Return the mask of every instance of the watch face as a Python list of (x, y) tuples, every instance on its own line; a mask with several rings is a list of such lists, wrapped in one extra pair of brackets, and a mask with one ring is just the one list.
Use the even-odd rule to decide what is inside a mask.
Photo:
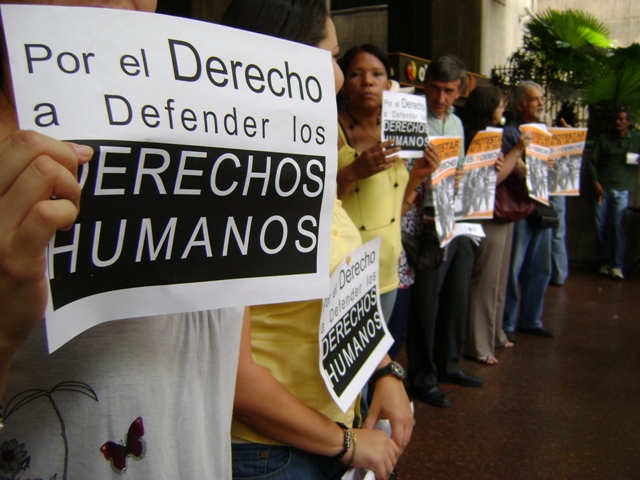
[(403, 367), (397, 362), (392, 362), (391, 361), (390, 366), (392, 370), (392, 374), (396, 377), (402, 379), (404, 379), (405, 375), (405, 371)]

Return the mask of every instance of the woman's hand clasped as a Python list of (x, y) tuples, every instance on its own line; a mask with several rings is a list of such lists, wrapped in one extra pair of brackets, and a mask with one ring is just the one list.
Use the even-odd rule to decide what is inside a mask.
[[(401, 449), (382, 430), (364, 429), (353, 429), (356, 439), (357, 447), (355, 453), (350, 452), (340, 461), (345, 464), (350, 464), (351, 467), (367, 469), (373, 471), (376, 476), (376, 480), (387, 480), (393, 471), (396, 464), (401, 453)], [(351, 456), (353, 454), (353, 461), (351, 461)]]

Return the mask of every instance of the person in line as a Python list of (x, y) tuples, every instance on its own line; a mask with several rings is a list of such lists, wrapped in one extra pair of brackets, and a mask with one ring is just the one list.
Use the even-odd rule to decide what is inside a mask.
[[(412, 395), (420, 400), (435, 406), (450, 407), (451, 401), (438, 386), (439, 381), (474, 387), (483, 387), (483, 379), (465, 372), (458, 365), (468, 313), (469, 286), (473, 261), (472, 241), (467, 237), (456, 237), (446, 247), (444, 263), (434, 270), (416, 272), (415, 282), (412, 288), (409, 327), (407, 340), (408, 378)], [(453, 113), (453, 104), (459, 97), (465, 84), (467, 74), (463, 62), (453, 55), (445, 55), (434, 60), (427, 71), (425, 89), (428, 108), (428, 124), (430, 136), (464, 136), (461, 120)], [(425, 193), (425, 215), (433, 217), (433, 194), (430, 190)], [(458, 169), (462, 169), (464, 161), (464, 145), (460, 147)]]
[(563, 286), (568, 278), (569, 272), (569, 267), (568, 254), (566, 246), (566, 196), (560, 195), (550, 195), (549, 200), (550, 204), (557, 213), (559, 223), (558, 227), (552, 229), (551, 260), (551, 266), (552, 272), (550, 280), (550, 285), (557, 286)]
[(360, 231), (363, 243), (382, 235), (379, 282), (383, 315), (388, 324), (394, 305), (399, 281), (398, 272), (398, 263), (402, 249), (400, 227), (400, 222), (404, 200), (433, 170), (429, 165), (437, 162), (437, 151), (432, 147), (425, 149), (425, 157), (416, 162), (416, 168), (408, 172), (404, 162), (397, 154), (402, 149), (393, 146), (393, 141), (381, 142), (381, 108), (383, 91), (391, 88), (390, 63), (383, 51), (374, 45), (366, 44), (348, 50), (339, 63), (346, 79), (340, 93), (344, 101), (338, 115), (339, 125), (338, 197), (342, 200), (345, 209)]
[[(413, 426), (413, 415), (402, 381), (402, 372), (386, 355), (374, 375), (376, 386), (368, 417), (362, 428), (351, 429), (355, 416), (355, 403), (343, 413), (330, 395), (320, 374), (319, 361), (319, 329), (322, 301), (318, 300), (250, 307), (250, 317), (244, 324), (235, 395), (234, 418), (232, 429), (234, 478), (268, 479), (341, 478), (349, 465), (373, 470), (378, 480), (388, 480), (401, 453), (409, 441)], [(328, 14), (324, 0), (233, 0), (223, 19), (224, 24), (331, 50), (335, 60), (339, 52), (335, 28)], [(336, 199), (334, 206), (330, 249), (331, 271), (348, 254), (361, 244), (360, 233)], [(390, 419), (393, 437), (372, 428), (380, 417)], [(340, 88), (343, 80), (342, 73), (335, 62), (336, 93)]]
[[(539, 228), (532, 226), (525, 218), (514, 222), (512, 248), (503, 322), (503, 329), (509, 341), (515, 342), (515, 331), (546, 337), (553, 337), (553, 331), (543, 325), (541, 318), (543, 310), (544, 295), (551, 277), (551, 230), (547, 228)], [(502, 148), (503, 153), (511, 151), (521, 139), (520, 125), (528, 123), (539, 123), (544, 121), (544, 93), (541, 86), (531, 81), (523, 81), (514, 89), (513, 102), (516, 118), (504, 128)]]
[[(569, 267), (568, 254), (566, 246), (566, 211), (567, 207), (566, 196), (562, 195), (551, 195), (549, 198), (550, 204), (555, 210), (558, 216), (559, 224), (557, 228), (552, 229), (551, 260), (551, 266), (552, 272), (550, 281), (550, 285), (557, 286), (563, 286), (569, 275)], [(558, 113), (556, 120), (556, 125), (560, 127), (569, 127), (576, 124), (577, 119), (575, 114), (569, 106), (563, 103), (563, 107)], [(567, 188), (566, 183), (570, 177), (559, 178), (562, 188)], [(565, 175), (570, 173), (566, 170)]]
[[(469, 318), (464, 347), (465, 355), (484, 364), (493, 365), (498, 363), (495, 353), (495, 348), (513, 346), (502, 330), (502, 324), (511, 250), (513, 223), (496, 220), (485, 220), (481, 222), (485, 235), (479, 245), (474, 247), (475, 259), (471, 280), (469, 307)], [(497, 86), (482, 86), (474, 89), (467, 99), (462, 117), (465, 137), (465, 150), (467, 150), (474, 136), (481, 130), (499, 125), (502, 120), (505, 107), (505, 98), (503, 93)], [(531, 133), (522, 133), (514, 148), (505, 155), (502, 153), (496, 165), (497, 174), (496, 185), (500, 184), (511, 175), (524, 178), (527, 170), (522, 158), (531, 138)]]
[[(396, 153), (400, 151), (400, 147), (393, 147), (393, 141), (381, 142), (381, 111), (383, 91), (390, 88), (390, 62), (382, 50), (370, 43), (349, 50), (340, 61), (345, 80), (338, 99), (341, 106), (338, 116), (339, 139), (338, 144), (338, 195), (350, 217), (359, 229), (364, 243), (381, 235), (379, 284), (383, 317), (389, 323), (394, 309), (399, 281), (398, 263), (402, 252), (401, 233), (401, 217), (406, 200), (433, 170), (429, 165), (439, 163), (436, 150), (432, 146), (425, 148), (425, 156), (413, 163), (409, 174), (404, 162)], [(363, 416), (367, 415), (370, 392), (366, 386), (362, 398), (361, 409)], [(402, 333), (402, 322), (396, 321), (389, 326), (392, 334)]]
[[(89, 161), (94, 153), (89, 147), (61, 142), (31, 131), (19, 131), (5, 51), (3, 47), (0, 105), (0, 401), (5, 407), (0, 436), (0, 472), (6, 477), (111, 479), (121, 463), (104, 460), (110, 455), (126, 462), (126, 473), (135, 478), (231, 478), (231, 451), (229, 437), (243, 313), (240, 307), (107, 322), (89, 329), (48, 355), (43, 320), (47, 300), (46, 249), (56, 230), (70, 229), (77, 217), (81, 193), (76, 176), (79, 164)], [(1, 3), (57, 4), (71, 6), (90, 6), (155, 11), (156, 0), (88, 0), (22, 1), (12, 0)], [(126, 455), (135, 451), (144, 442), (141, 458)], [(127, 434), (127, 445), (117, 444)]]
[(625, 210), (628, 206), (629, 193), (635, 191), (637, 171), (637, 165), (627, 163), (628, 154), (640, 154), (640, 135), (630, 129), (633, 123), (629, 110), (621, 109), (615, 114), (613, 131), (600, 136), (597, 140), (593, 154), (587, 162), (587, 171), (593, 183), (594, 191), (594, 206), (596, 230), (600, 252), (600, 262), (599, 275), (609, 275), (616, 280), (624, 280), (625, 235), (623, 222)]

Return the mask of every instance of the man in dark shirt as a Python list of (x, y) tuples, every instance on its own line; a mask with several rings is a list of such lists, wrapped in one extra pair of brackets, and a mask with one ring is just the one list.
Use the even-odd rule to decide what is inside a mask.
[[(515, 342), (515, 331), (553, 338), (553, 331), (543, 326), (542, 319), (544, 296), (551, 277), (551, 229), (533, 227), (526, 218), (514, 222), (510, 268), (506, 294), (503, 322), (503, 330), (510, 341)], [(517, 118), (503, 129), (502, 150), (506, 155), (516, 144), (521, 134), (519, 127), (523, 124), (543, 122), (544, 116), (544, 93), (541, 86), (531, 81), (523, 81), (515, 88), (512, 100)]]
[(640, 152), (640, 135), (630, 130), (633, 121), (628, 111), (622, 109), (615, 114), (615, 131), (603, 135), (597, 140), (593, 155), (587, 163), (587, 171), (593, 182), (595, 194), (594, 202), (595, 220), (598, 240), (600, 248), (601, 264), (599, 273), (620, 280), (624, 279), (623, 271), (624, 263), (625, 238), (623, 226), (624, 212), (628, 205), (629, 192), (635, 190), (637, 167), (627, 163), (628, 156), (633, 157)]

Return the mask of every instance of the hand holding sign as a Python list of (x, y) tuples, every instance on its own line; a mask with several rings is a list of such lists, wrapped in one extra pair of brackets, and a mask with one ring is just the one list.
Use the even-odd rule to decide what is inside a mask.
[(437, 148), (431, 142), (423, 151), (423, 156), (416, 161), (413, 168), (410, 173), (411, 177), (415, 176), (422, 180), (423, 180), (437, 170), (440, 165), (441, 160)]
[(366, 178), (392, 167), (395, 161), (399, 159), (398, 153), (401, 148), (393, 146), (395, 140), (389, 140), (373, 146), (361, 153), (353, 163), (351, 168), (354, 176), (358, 179)]
[(87, 162), (93, 153), (90, 148), (61, 142), (31, 131), (19, 131), (0, 143), (0, 259), (0, 283), (3, 287), (0, 291), (0, 338), (5, 340), (0, 346), (0, 351), (16, 348), (27, 338), (34, 326), (42, 320), (47, 299), (47, 284), (44, 277), (46, 265), (45, 249), (57, 229), (70, 228), (79, 212), (80, 190), (76, 176), (78, 165)]
[[(18, 122), (24, 128), (93, 146), (97, 159), (82, 171), (83, 210), (65, 219), (65, 226), (74, 223), (70, 231), (55, 234), (48, 252), (48, 276), (51, 300), (47, 308), (47, 340), (52, 351), (84, 330), (105, 321), (245, 304), (247, 297), (258, 303), (316, 298), (326, 293), (328, 266), (328, 246), (337, 162), (335, 144), (327, 140), (336, 134), (335, 86), (329, 51), (261, 36), (212, 24), (159, 15), (103, 9), (2, 4), (2, 16), (10, 59)], [(121, 34), (113, 37), (110, 25), (119, 24)], [(54, 191), (49, 193), (64, 198), (67, 193)]]

